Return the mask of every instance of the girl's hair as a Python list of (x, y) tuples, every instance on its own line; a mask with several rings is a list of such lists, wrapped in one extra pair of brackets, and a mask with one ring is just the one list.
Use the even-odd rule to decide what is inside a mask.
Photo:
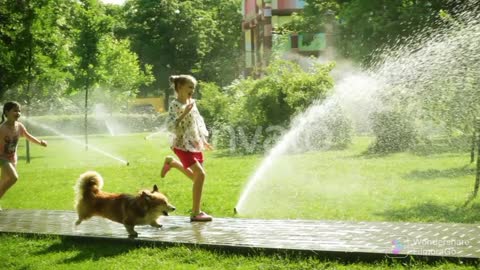
[(183, 85), (188, 82), (190, 82), (194, 84), (195, 87), (197, 85), (197, 81), (193, 76), (189, 75), (172, 75), (169, 77), (169, 81), (172, 86), (176, 92), (179, 86)]
[(5, 120), (6, 113), (15, 108), (20, 108), (20, 104), (18, 102), (12, 101), (8, 101), (10, 102), (6, 102), (3, 107), (2, 118), (0, 123), (3, 123)]

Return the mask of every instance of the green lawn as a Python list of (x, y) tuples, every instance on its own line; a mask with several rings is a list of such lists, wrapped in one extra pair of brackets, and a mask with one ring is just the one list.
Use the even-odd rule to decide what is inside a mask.
[[(243, 213), (245, 217), (363, 220), (376, 220), (474, 223), (480, 220), (480, 198), (467, 208), (460, 208), (473, 188), (475, 168), (469, 162), (469, 153), (446, 152), (426, 155), (403, 153), (385, 156), (373, 156), (364, 154), (369, 142), (369, 138), (357, 138), (353, 146), (343, 151), (314, 152), (282, 158), (273, 173), (258, 183), (259, 193), (250, 197)], [(48, 138), (49, 148), (31, 147), (32, 159), (30, 164), (25, 164), (24, 145), (19, 146), (19, 181), (4, 197), (0, 202), (3, 208), (44, 209), (73, 209), (73, 187), (78, 176), (86, 170), (95, 170), (101, 173), (105, 180), (104, 190), (115, 192), (133, 192), (156, 183), (177, 208), (176, 215), (187, 215), (191, 206), (191, 182), (178, 172), (173, 171), (162, 181), (159, 176), (160, 169), (164, 156), (170, 153), (165, 136), (157, 136), (145, 141), (145, 133), (121, 136), (93, 136), (88, 139), (92, 145), (119, 158), (130, 161), (129, 167), (92, 149), (85, 151), (83, 147), (73, 142), (60, 138)], [(285, 255), (271, 256), (256, 254), (249, 256), (211, 251), (190, 247), (170, 247), (140, 246), (96, 241), (85, 242), (57, 237), (34, 237), (12, 234), (0, 234), (0, 269), (90, 269), (95, 266), (99, 269), (135, 269), (144, 268), (191, 269), (195, 267), (206, 269), (312, 269), (316, 268), (361, 269), (394, 267), (402, 268), (401, 264), (391, 264), (387, 262), (346, 264), (341, 262), (310, 258), (290, 257)], [(204, 190), (203, 209), (217, 217), (230, 217), (246, 182), (263, 160), (261, 155), (230, 156), (224, 151), (207, 152), (206, 159), (207, 180)], [(415, 268), (449, 269), (467, 266), (444, 263), (429, 265), (419, 262), (408, 266)], [(264, 195), (272, 193), (276, 196)]]
[(274, 218), (295, 218), (349, 220), (433, 222), (450, 222), (471, 223), (480, 221), (480, 198), (469, 208), (462, 208), (473, 188), (475, 177), (475, 164), (470, 164), (470, 156), (468, 152), (460, 153), (445, 152), (436, 154), (420, 155), (409, 153), (401, 153), (383, 156), (375, 156), (364, 154), (371, 139), (363, 137), (355, 139), (355, 144), (347, 151), (324, 151), (283, 157), (272, 166), (272, 170), (263, 177), (254, 188), (254, 195), (248, 198), (245, 213), (253, 217)]

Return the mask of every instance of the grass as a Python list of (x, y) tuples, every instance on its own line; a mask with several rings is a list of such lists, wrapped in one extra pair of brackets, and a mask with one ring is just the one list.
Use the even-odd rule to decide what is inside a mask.
[[(447, 152), (419, 155), (412, 153), (402, 153), (384, 156), (374, 156), (365, 154), (370, 138), (359, 137), (349, 149), (341, 151), (314, 152), (294, 156), (277, 164), (281, 173), (272, 174), (270, 178), (258, 183), (259, 190), (264, 196), (251, 196), (252, 204), (267, 206), (255, 212), (246, 211), (245, 216), (271, 218), (339, 219), (344, 220), (443, 222), (474, 223), (480, 221), (480, 205), (477, 199), (470, 207), (460, 208), (473, 188), (475, 170), (469, 163), (469, 153)], [(149, 140), (144, 139), (145, 133), (121, 136), (91, 136), (88, 141), (98, 148), (130, 162), (130, 167), (93, 150), (85, 151), (82, 146), (60, 138), (48, 138), (48, 148), (31, 147), (31, 163), (25, 165), (24, 146), (19, 146), (19, 180), (0, 202), (4, 208), (73, 210), (73, 187), (78, 176), (86, 170), (95, 170), (101, 173), (105, 180), (104, 190), (115, 192), (134, 192), (139, 189), (157, 184), (177, 208), (175, 215), (187, 215), (191, 206), (191, 182), (178, 172), (172, 170), (165, 180), (160, 180), (159, 174), (164, 155), (171, 154), (165, 137), (157, 136)], [(405, 265), (385, 261), (372, 263), (349, 263), (338, 261), (286, 255), (269, 255), (258, 253), (244, 255), (184, 246), (164, 247), (143, 245), (135, 246), (125, 243), (111, 243), (93, 240), (88, 242), (51, 236), (28, 236), (20, 234), (0, 234), (0, 269), (90, 269), (94, 267), (101, 269), (132, 269), (144, 268), (189, 269), (193, 268), (214, 269), (316, 269), (332, 268), (339, 269), (370, 269), (401, 268)], [(232, 217), (235, 205), (246, 182), (260, 164), (263, 157), (258, 155), (240, 156), (229, 156), (220, 150), (206, 153), (207, 180), (204, 190), (203, 209), (217, 217)], [(414, 262), (407, 267), (422, 269), (445, 269), (474, 267), (444, 262), (433, 264)], [(271, 197), (264, 195), (270, 193), (294, 197), (284, 200), (289, 203), (284, 205), (275, 196)], [(282, 168), (293, 167), (292, 172), (286, 173)], [(262, 198), (261, 205), (256, 202), (258, 197)]]
[[(365, 154), (371, 138), (359, 137), (350, 149), (339, 151), (335, 150), (288, 156), (275, 163), (272, 170), (260, 179), (253, 189), (253, 196), (249, 197), (244, 211), (250, 216), (268, 218), (298, 218), (367, 221), (455, 222), (472, 223), (480, 220), (480, 205), (477, 200), (470, 208), (461, 208), (474, 188), (475, 173), (474, 164), (469, 164), (469, 153), (441, 153), (422, 156), (410, 153), (401, 153), (382, 156), (376, 156)], [(276, 196), (265, 195), (270, 193)]]

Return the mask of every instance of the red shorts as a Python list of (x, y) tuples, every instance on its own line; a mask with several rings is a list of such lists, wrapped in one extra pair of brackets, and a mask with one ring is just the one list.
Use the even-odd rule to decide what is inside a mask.
[(201, 152), (192, 152), (181, 150), (177, 148), (173, 148), (174, 153), (177, 155), (181, 162), (184, 168), (187, 169), (193, 165), (198, 161), (201, 165), (204, 161), (203, 157), (203, 153)]

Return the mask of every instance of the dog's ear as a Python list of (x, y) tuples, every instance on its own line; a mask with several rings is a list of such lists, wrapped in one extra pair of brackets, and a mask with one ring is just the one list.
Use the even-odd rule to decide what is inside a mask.
[(153, 190), (152, 193), (155, 192), (159, 192), (157, 185), (156, 184), (153, 186)]
[(150, 201), (152, 199), (151, 196), (144, 191), (143, 191), (141, 196), (147, 201)]

